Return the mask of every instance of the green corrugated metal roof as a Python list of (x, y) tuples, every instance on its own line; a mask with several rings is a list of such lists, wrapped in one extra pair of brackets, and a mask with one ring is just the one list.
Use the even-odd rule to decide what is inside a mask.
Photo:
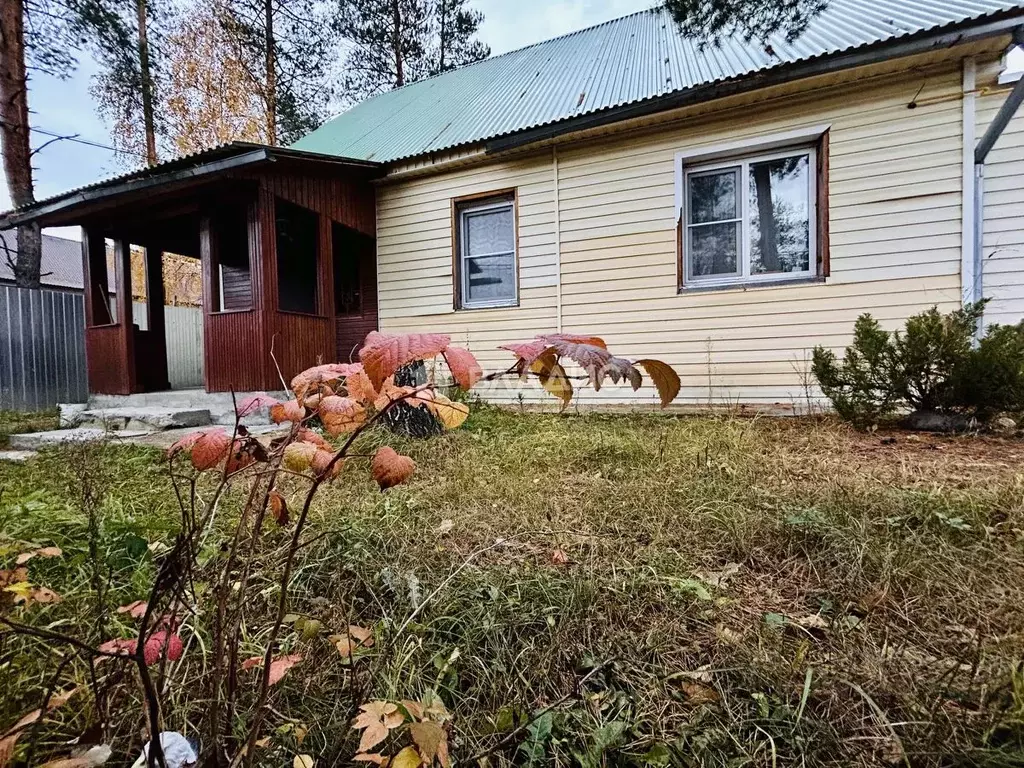
[(1012, 10), (1024, 10), (1024, 0), (832, 0), (827, 10), (815, 19), (801, 37), (791, 44), (781, 37), (769, 40), (770, 46), (732, 38), (701, 50), (699, 41), (682, 37), (666, 11), (641, 12), (505, 54), (371, 98), (330, 121), (292, 146), (297, 149), (385, 163), (468, 145), (573, 118), (876, 43)]

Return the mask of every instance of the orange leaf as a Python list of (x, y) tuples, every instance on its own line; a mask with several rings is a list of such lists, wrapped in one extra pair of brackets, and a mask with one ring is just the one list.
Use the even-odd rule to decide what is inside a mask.
[(356, 364), (352, 367), (359, 370), (353, 370), (346, 378), (344, 384), (346, 390), (349, 397), (365, 404), (372, 402), (376, 396), (376, 391), (361, 364)]
[(224, 432), (212, 430), (202, 433), (191, 447), (191, 461), (196, 470), (203, 471), (216, 466), (229, 452), (231, 445), (231, 437)]
[(530, 365), (530, 371), (537, 374), (539, 383), (548, 392), (561, 400), (563, 410), (568, 406), (572, 399), (573, 393), (573, 386), (565, 370), (552, 356), (549, 360), (548, 355), (543, 355)]
[(635, 365), (642, 366), (651, 378), (659, 394), (662, 407), (666, 407), (678, 396), (681, 386), (680, 376), (669, 365), (661, 361), (650, 359), (636, 360)]
[(31, 601), (37, 603), (44, 604), (61, 602), (62, 598), (59, 594), (48, 588), (44, 587), (33, 587), (31, 594)]
[(416, 464), (411, 458), (399, 454), (388, 446), (383, 446), (377, 451), (372, 460), (371, 465), (372, 475), (380, 487), (382, 491), (399, 484), (403, 483), (408, 480), (415, 470)]
[(431, 765), (436, 757), (440, 743), (445, 737), (442, 727), (434, 721), (416, 722), (410, 726), (410, 735), (426, 765)]
[(401, 367), (413, 361), (433, 357), (444, 351), (450, 343), (450, 337), (442, 334), (389, 334), (372, 331), (367, 335), (364, 346), (359, 353), (364, 369), (374, 388), (378, 390), (384, 381)]
[(389, 731), (383, 722), (375, 722), (365, 727), (362, 734), (357, 748), (360, 753), (365, 753), (382, 742), (387, 736)]
[(251, 438), (235, 439), (230, 448), (226, 469), (229, 474), (237, 472), (255, 463), (256, 459), (256, 453), (262, 449), (258, 442)]
[(292, 390), (295, 394), (298, 401), (303, 402), (307, 396), (320, 392), (322, 388), (331, 389), (332, 384), (339, 382), (341, 378), (348, 376), (354, 367), (352, 364), (332, 363), (312, 367), (295, 376), (290, 383)]
[(383, 410), (393, 402), (406, 398), (417, 390), (415, 387), (407, 386), (395, 386), (393, 376), (385, 380), (380, 388), (380, 392), (376, 396), (374, 402), (374, 406), (377, 411)]
[(286, 500), (282, 494), (276, 490), (272, 490), (269, 495), (269, 499), (271, 512), (277, 524), (281, 527), (287, 526), (289, 522), (289, 512)]
[(37, 556), (49, 558), (54, 557), (58, 557), (62, 555), (62, 550), (58, 547), (52, 546), (37, 549), (32, 551), (19, 554), (16, 560), (16, 565), (22, 565)]
[[(290, 669), (303, 660), (302, 654), (294, 654), (273, 658), (271, 659), (268, 685), (272, 686), (280, 682)], [(244, 660), (241, 667), (244, 671), (258, 666), (262, 667), (264, 658), (261, 655)]]
[(569, 558), (563, 549), (556, 549), (551, 554), (551, 562), (560, 565), (569, 563)]
[(443, 354), (451, 372), (456, 381), (462, 389), (468, 390), (483, 377), (483, 370), (472, 353), (465, 349), (449, 346)]
[(309, 443), (325, 450), (332, 451), (334, 450), (333, 446), (319, 434), (313, 430), (302, 426), (296, 433), (296, 441), (301, 442)]
[(366, 412), (365, 407), (354, 399), (335, 395), (322, 398), (319, 407), (319, 412), (325, 428), (333, 436), (354, 431), (366, 421)]
[(297, 423), (302, 421), (305, 417), (305, 408), (295, 400), (289, 400), (289, 401), (272, 405), (270, 409), (270, 417), (273, 422), (279, 424), (286, 422), (292, 422)]
[(469, 408), (466, 404), (453, 401), (434, 390), (424, 389), (409, 397), (408, 402), (414, 405), (419, 404), (425, 405), (447, 429), (455, 429), (462, 425), (469, 414)]
[(335, 454), (333, 450), (329, 451), (320, 449), (314, 454), (311, 464), (313, 471), (318, 475), (322, 475), (328, 472), (328, 466), (330, 468), (328, 477), (332, 479), (337, 477), (340, 472), (344, 462), (340, 459), (332, 463)]

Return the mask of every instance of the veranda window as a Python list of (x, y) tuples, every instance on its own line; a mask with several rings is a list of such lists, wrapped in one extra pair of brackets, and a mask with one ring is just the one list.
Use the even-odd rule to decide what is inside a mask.
[(517, 285), (515, 214), (515, 203), (513, 197), (503, 196), (456, 205), (458, 233), (457, 257), (459, 292), (457, 305), (461, 308), (478, 308), (512, 306), (518, 302)]

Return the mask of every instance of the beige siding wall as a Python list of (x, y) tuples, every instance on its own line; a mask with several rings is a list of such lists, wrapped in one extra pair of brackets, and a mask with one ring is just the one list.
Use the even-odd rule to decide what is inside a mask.
[[(984, 185), (985, 203), (983, 295), (990, 299), (985, 318), (986, 323), (1017, 323), (1024, 315), (1024, 114), (1018, 112), (990, 153), (986, 164)], [(1001, 86), (997, 83), (999, 67), (994, 64), (979, 72), (978, 84), (983, 90), (977, 101), (976, 134), (980, 138), (1007, 97), (1012, 84)]]
[[(615, 353), (627, 357), (659, 356), (675, 366), (683, 378), (682, 402), (700, 404), (713, 400), (788, 406), (803, 402), (806, 362), (815, 344), (837, 347), (847, 344), (854, 319), (869, 311), (890, 328), (931, 304), (949, 311), (960, 301), (962, 130), (961, 74), (958, 67), (941, 72), (906, 72), (720, 114), (701, 116), (646, 133), (558, 147), (562, 330), (603, 335)], [(506, 366), (511, 358), (494, 347), (556, 330), (556, 275), (554, 167), (550, 148), (542, 154), (383, 186), (378, 194), (381, 327), (389, 331), (438, 330), (473, 348), (488, 371)], [(824, 124), (831, 124), (830, 183), (831, 275), (826, 283), (677, 293), (675, 153)], [(451, 197), (512, 186), (519, 187), (522, 306), (516, 309), (452, 311)], [(1022, 227), (1007, 220), (1020, 212), (1020, 196), (1008, 201), (1002, 225), (993, 218), (991, 238), (1020, 247)], [(589, 400), (655, 403), (654, 390), (646, 386), (635, 396), (628, 388), (608, 386)], [(991, 176), (991, 205), (1020, 193), (1010, 180), (1015, 159)], [(1024, 136), (1019, 127), (999, 144), (999, 153), (1021, 152)]]

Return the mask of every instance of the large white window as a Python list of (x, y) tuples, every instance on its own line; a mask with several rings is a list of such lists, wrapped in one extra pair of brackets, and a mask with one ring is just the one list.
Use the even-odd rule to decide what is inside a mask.
[(458, 307), (463, 308), (480, 308), (510, 306), (517, 304), (517, 284), (515, 214), (515, 204), (513, 196), (503, 196), (456, 204), (457, 224)]
[(810, 277), (817, 274), (816, 234), (816, 150), (812, 147), (799, 147), (684, 167), (683, 206), (683, 232), (684, 284), (688, 287), (763, 282)]

